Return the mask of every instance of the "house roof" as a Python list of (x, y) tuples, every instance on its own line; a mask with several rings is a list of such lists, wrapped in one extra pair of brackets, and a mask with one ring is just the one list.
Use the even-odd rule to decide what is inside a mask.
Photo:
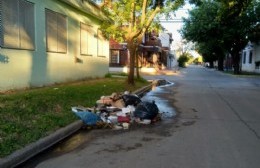
[(121, 50), (126, 49), (126, 45), (121, 44), (123, 43), (118, 43), (116, 40), (112, 39), (109, 40), (110, 48), (110, 49)]
[(109, 20), (109, 18), (105, 16), (100, 7), (95, 3), (91, 1), (87, 0), (58, 0), (61, 1), (79, 10), (100, 20)]

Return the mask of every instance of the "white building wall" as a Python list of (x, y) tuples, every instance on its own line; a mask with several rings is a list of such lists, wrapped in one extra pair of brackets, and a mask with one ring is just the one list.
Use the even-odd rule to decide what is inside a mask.
[(178, 64), (175, 52), (172, 50), (171, 49), (170, 54), (174, 57), (168, 57), (167, 60), (168, 58), (167, 63), (167, 67), (171, 68), (171, 69), (175, 67), (177, 67)]
[(167, 33), (161, 33), (159, 36), (160, 41), (161, 39), (162, 47), (168, 47), (170, 51), (169, 50), (169, 55), (167, 57), (167, 68), (171, 69), (177, 66), (178, 65), (175, 52), (172, 49), (171, 51), (171, 47), (170, 38), (171, 38), (169, 34)]
[(255, 47), (255, 61), (258, 62), (260, 61), (260, 45), (255, 45), (254, 49)]
[(255, 60), (256, 64), (255, 68), (255, 72), (260, 73), (260, 45), (255, 45)]
[(167, 33), (161, 33), (159, 36), (160, 41), (161, 39), (162, 47), (166, 47), (170, 48), (170, 35)]
[(241, 63), (242, 61), (242, 71), (255, 72), (260, 72), (258, 62), (260, 62), (260, 46), (255, 44), (249, 43), (242, 52)]

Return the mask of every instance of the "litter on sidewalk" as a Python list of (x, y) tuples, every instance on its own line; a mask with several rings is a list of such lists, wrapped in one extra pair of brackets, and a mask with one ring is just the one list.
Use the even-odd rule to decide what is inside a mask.
[(101, 96), (99, 100), (96, 101), (96, 105), (91, 108), (79, 106), (72, 107), (72, 112), (77, 116), (83, 121), (85, 125), (90, 126), (101, 126), (105, 128), (111, 128), (116, 130), (121, 129), (129, 129), (130, 125), (135, 123), (140, 124), (150, 124), (159, 120), (160, 120), (160, 116), (158, 107), (154, 101), (152, 102), (142, 101), (137, 95), (133, 94), (129, 94), (127, 91), (122, 94), (114, 93), (108, 96)]

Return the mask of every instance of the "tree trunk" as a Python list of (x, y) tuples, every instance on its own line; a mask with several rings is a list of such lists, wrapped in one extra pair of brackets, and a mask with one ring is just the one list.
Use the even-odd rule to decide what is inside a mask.
[(235, 53), (237, 54), (232, 54), (233, 63), (234, 73), (235, 74), (240, 74), (240, 57), (239, 53)]
[(133, 41), (129, 41), (131, 42), (128, 42), (129, 50), (130, 54), (129, 59), (130, 64), (129, 65), (129, 69), (128, 80), (128, 84), (132, 85), (136, 84), (134, 82), (134, 76), (135, 60), (135, 51), (136, 49), (133, 43)]
[(210, 66), (210, 68), (214, 68), (214, 63), (212, 59), (210, 62), (209, 60)]
[(135, 57), (136, 65), (136, 75), (137, 79), (140, 79), (139, 66), (139, 58), (138, 60), (139, 56), (139, 52), (140, 51), (136, 50), (136, 59)]
[(218, 59), (218, 70), (220, 71), (224, 71), (224, 67), (223, 66), (224, 60), (223, 56), (219, 56)]

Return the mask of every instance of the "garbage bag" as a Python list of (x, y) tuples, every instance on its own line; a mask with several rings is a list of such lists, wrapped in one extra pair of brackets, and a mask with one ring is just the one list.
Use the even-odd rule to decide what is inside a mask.
[(151, 119), (153, 119), (158, 115), (159, 111), (158, 107), (157, 106), (154, 101), (152, 102), (142, 102), (138, 104), (134, 112), (134, 117), (139, 118), (142, 120), (147, 119), (153, 120)]
[(87, 111), (73, 111), (84, 123), (84, 124), (92, 126), (90, 125), (96, 125), (97, 122), (102, 121), (100, 116), (99, 116), (94, 113)]
[(123, 97), (122, 98), (125, 104), (125, 106), (131, 105), (135, 106), (139, 104), (141, 101), (141, 100), (137, 95), (125, 94), (121, 96)]

